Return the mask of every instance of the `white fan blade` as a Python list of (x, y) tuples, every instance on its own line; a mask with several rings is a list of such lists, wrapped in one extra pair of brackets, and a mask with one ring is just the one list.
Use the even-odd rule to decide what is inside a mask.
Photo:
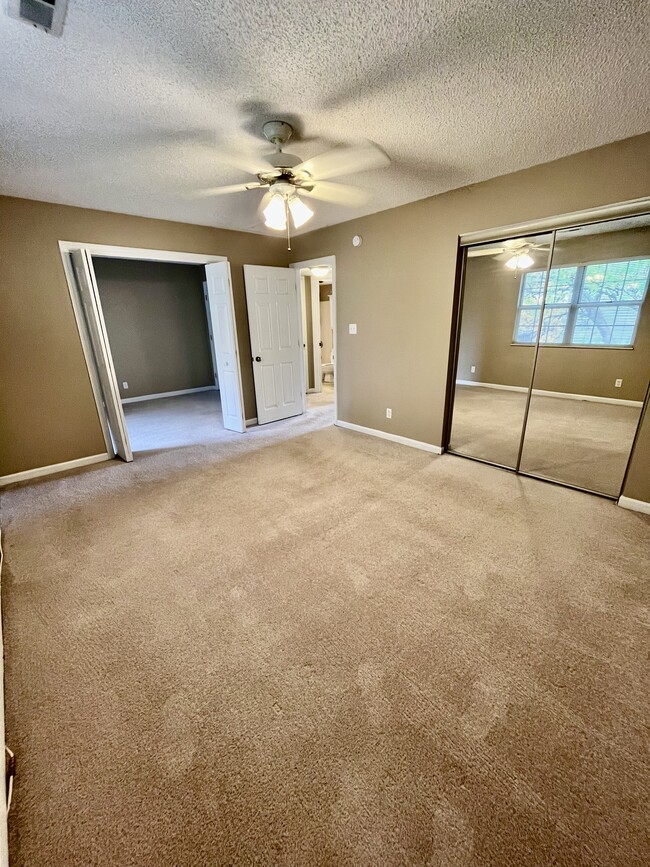
[(486, 256), (494, 256), (508, 251), (512, 255), (512, 250), (507, 250), (502, 247), (500, 248), (482, 248), (470, 249), (468, 252), (468, 257), (470, 258)]
[(218, 143), (213, 150), (215, 161), (222, 165), (241, 171), (241, 172), (255, 176), (261, 172), (269, 171), (270, 165), (264, 158), (243, 150), (240, 152), (235, 152), (225, 148), (221, 150)]
[(323, 180), (334, 177), (385, 167), (390, 164), (390, 158), (377, 146), (370, 142), (361, 145), (345, 148), (336, 148), (305, 161), (294, 168), (294, 172), (307, 172), (315, 180)]
[(260, 188), (267, 185), (260, 183), (243, 183), (237, 184), (210, 188), (204, 190), (198, 191), (192, 194), (192, 198), (200, 198), (218, 196), (254, 189)]
[(368, 194), (364, 191), (352, 186), (318, 180), (314, 184), (313, 190), (307, 190), (299, 187), (300, 194), (324, 201), (339, 204), (353, 206), (359, 206), (366, 202), (368, 198)]

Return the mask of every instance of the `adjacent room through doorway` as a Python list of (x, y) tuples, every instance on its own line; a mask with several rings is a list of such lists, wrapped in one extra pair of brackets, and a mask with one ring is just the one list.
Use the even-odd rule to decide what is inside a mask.
[(214, 352), (214, 342), (206, 306), (208, 302), (204, 267), (199, 265), (112, 258), (97, 258), (93, 263), (129, 438), (133, 453), (212, 442), (223, 433), (223, 420)]
[(300, 263), (293, 266), (299, 270), (299, 292), (301, 307), (304, 352), (303, 359), (305, 390), (308, 396), (307, 407), (335, 403), (335, 290), (334, 257), (325, 257), (323, 261)]
[(116, 456), (127, 462), (133, 461), (133, 453), (209, 443), (224, 435), (224, 430), (242, 433), (246, 427), (230, 265), (225, 257), (59, 241), (59, 245), (76, 322), (106, 446), (106, 459)]

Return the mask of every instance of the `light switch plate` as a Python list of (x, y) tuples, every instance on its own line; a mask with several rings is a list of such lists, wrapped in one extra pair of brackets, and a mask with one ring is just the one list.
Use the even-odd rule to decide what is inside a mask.
[(349, 323), (349, 334), (357, 334), (357, 325), (353, 323)]

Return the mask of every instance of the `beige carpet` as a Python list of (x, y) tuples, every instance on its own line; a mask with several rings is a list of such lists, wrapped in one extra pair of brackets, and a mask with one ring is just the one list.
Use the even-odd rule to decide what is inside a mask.
[(499, 865), (639, 865), (647, 863), (647, 587), (650, 522), (607, 501), (450, 456), (438, 457), (330, 426), (331, 408), (325, 405), (298, 419), (237, 435), (225, 433), (217, 443), (142, 454), (130, 467), (117, 462), (15, 488), (2, 496), (7, 558), (3, 590), (9, 743), (17, 754), (18, 770), (10, 827), (13, 867), (279, 865)]
[[(521, 466), (522, 471), (613, 496), (619, 495), (641, 411), (637, 407), (532, 395)], [(456, 385), (451, 446), (457, 452), (512, 467), (516, 465), (527, 398), (527, 394), (485, 387)]]
[[(208, 445), (220, 442), (223, 436), (223, 421), (219, 391), (210, 390), (171, 397), (134, 402), (123, 406), (130, 441), (133, 452), (139, 452), (174, 448), (191, 445)], [(324, 384), (322, 392), (308, 395), (309, 406), (314, 408), (334, 403), (334, 391), (332, 385)]]

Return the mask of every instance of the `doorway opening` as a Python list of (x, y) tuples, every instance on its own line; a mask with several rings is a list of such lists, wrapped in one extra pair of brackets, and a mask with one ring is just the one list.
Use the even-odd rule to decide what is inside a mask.
[(245, 431), (243, 400), (229, 263), (222, 257), (59, 242), (62, 259), (108, 455), (131, 461), (134, 453), (214, 442), (228, 430)]
[(97, 257), (93, 264), (132, 452), (148, 451), (211, 442), (223, 429), (223, 425), (213, 336), (209, 320), (209, 306), (204, 266), (198, 265)]
[(308, 408), (335, 406), (337, 381), (336, 366), (336, 289), (335, 256), (328, 256), (322, 258), (294, 264), (299, 284), (303, 340), (303, 374)]
[(455, 359), (452, 382), (447, 447), (450, 452), (538, 478), (615, 499), (620, 496), (649, 390), (650, 348), (650, 304), (647, 300), (650, 275), (650, 214), (566, 226), (541, 233), (516, 236), (464, 246)]

